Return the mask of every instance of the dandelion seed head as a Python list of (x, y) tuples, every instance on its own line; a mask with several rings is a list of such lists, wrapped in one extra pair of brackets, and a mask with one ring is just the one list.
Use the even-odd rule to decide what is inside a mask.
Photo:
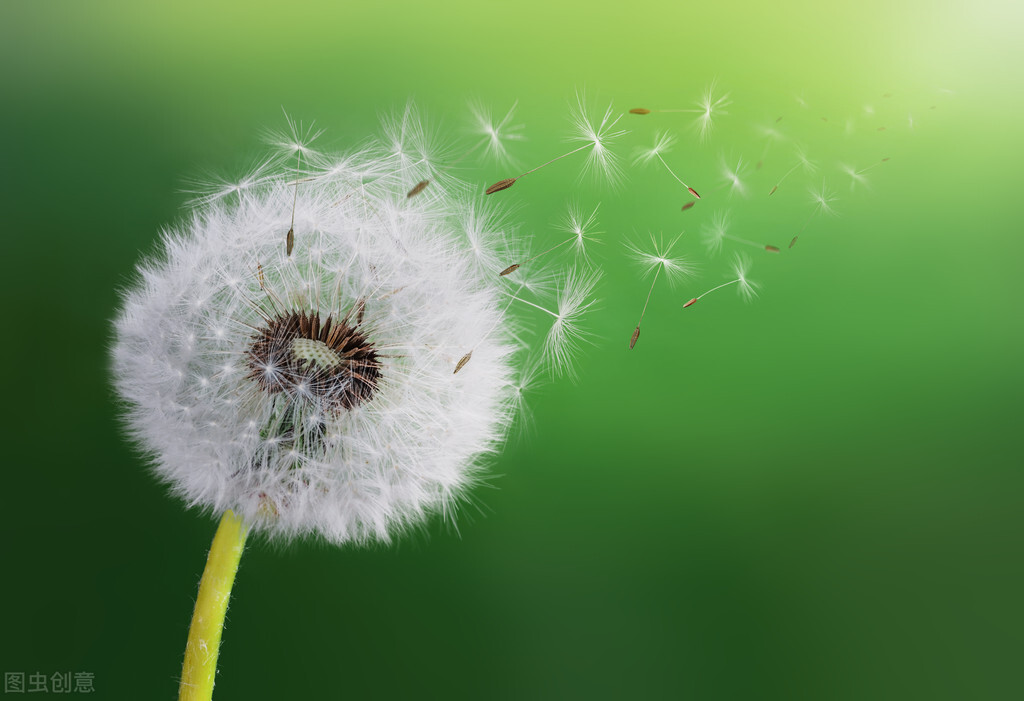
[(741, 157), (737, 158), (734, 163), (723, 156), (720, 165), (723, 183), (728, 189), (730, 195), (737, 194), (744, 198), (747, 193), (747, 186), (744, 180), (748, 168)]
[[(517, 244), (500, 211), (465, 195), (465, 188), (439, 189), (428, 198), (407, 199), (410, 173), (424, 130), (410, 108), (386, 125), (384, 138), (348, 156), (313, 156), (306, 129), (298, 140), (309, 155), (308, 179), (297, 186), (293, 164), (264, 170), (240, 196), (203, 199), (188, 216), (164, 233), (157, 253), (140, 264), (136, 281), (125, 291), (115, 326), (113, 372), (128, 430), (152, 460), (154, 473), (187, 503), (217, 514), (233, 509), (255, 531), (279, 538), (313, 536), (337, 543), (387, 541), (432, 513), (450, 514), (456, 501), (478, 480), (486, 458), (501, 446), (521, 398), (522, 368), (540, 359), (565, 372), (582, 335), (578, 325), (596, 278), (572, 274), (561, 282), (554, 327), (542, 347), (531, 353), (523, 321), (509, 307), (506, 285), (494, 276), (494, 262)], [(290, 257), (281, 244), (294, 213), (295, 245)]]
[(584, 211), (580, 204), (574, 202), (569, 204), (566, 213), (557, 228), (574, 236), (573, 247), (577, 254), (585, 258), (588, 254), (587, 245), (598, 241), (600, 232), (593, 229), (596, 225), (598, 208), (596, 207), (588, 213)]
[(819, 188), (811, 188), (808, 190), (811, 200), (814, 205), (814, 212), (818, 214), (835, 215), (835, 210), (832, 204), (838, 199), (833, 191), (828, 188), (827, 183), (823, 180)]

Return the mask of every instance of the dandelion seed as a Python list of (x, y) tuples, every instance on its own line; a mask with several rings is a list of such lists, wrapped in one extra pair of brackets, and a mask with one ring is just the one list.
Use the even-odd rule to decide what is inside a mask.
[(681, 211), (686, 211), (694, 206), (697, 203), (694, 201), (689, 201), (682, 206)]
[(706, 141), (713, 128), (714, 119), (719, 115), (729, 114), (723, 109), (731, 104), (729, 93), (716, 95), (716, 85), (713, 80), (695, 104), (696, 108), (666, 109), (659, 109), (653, 110), (645, 108), (632, 108), (629, 113), (639, 115), (647, 115), (652, 113), (685, 113), (698, 115), (695, 122), (695, 126), (700, 141)]
[(660, 162), (673, 178), (683, 186), (695, 199), (701, 199), (697, 191), (682, 180), (663, 158), (662, 153), (670, 151), (675, 142), (675, 138), (666, 132), (658, 132), (655, 137), (655, 144), (650, 148), (646, 148), (638, 149), (634, 162), (635, 164), (647, 163), (657, 158)]
[(775, 193), (781, 185), (792, 173), (801, 168), (808, 173), (814, 173), (817, 169), (816, 164), (809, 159), (803, 149), (798, 146), (795, 150), (797, 161), (779, 180), (773, 187), (769, 193), (769, 196)]
[(524, 139), (523, 135), (519, 133), (523, 126), (510, 124), (514, 118), (514, 112), (518, 103), (513, 104), (503, 119), (497, 122), (493, 121), (489, 109), (478, 103), (474, 103), (469, 106), (474, 119), (473, 133), (482, 137), (460, 156), (443, 168), (436, 171), (434, 177), (419, 181), (407, 194), (407, 198), (411, 198), (421, 193), (439, 176), (449, 171), (478, 150), (484, 147), (484, 158), (490, 157), (503, 164), (512, 162), (507, 150), (506, 141)]
[(295, 211), (298, 198), (298, 187), (301, 176), (302, 155), (313, 155), (309, 145), (322, 133), (321, 129), (314, 131), (312, 123), (308, 128), (303, 128), (302, 123), (297, 123), (285, 112), (285, 117), (288, 128), (288, 132), (268, 132), (266, 141), (283, 155), (288, 156), (294, 155), (296, 159), (295, 175), (290, 227), (286, 235), (286, 255), (290, 256), (294, 247), (294, 231)]
[(835, 211), (831, 204), (837, 200), (834, 193), (828, 189), (826, 182), (823, 180), (820, 189), (808, 189), (813, 205), (812, 211), (808, 216), (801, 228), (791, 241), (789, 247), (792, 248), (795, 244), (796, 240), (804, 231), (812, 219), (819, 214), (834, 215)]
[(855, 190), (858, 185), (862, 186), (866, 188), (870, 188), (869, 180), (866, 174), (883, 163), (890, 159), (886, 157), (872, 165), (862, 169), (858, 169), (848, 165), (840, 163), (840, 169), (851, 179), (850, 186), (851, 191)]
[(738, 254), (732, 268), (735, 278), (710, 289), (686, 302), (682, 308), (687, 308), (709, 294), (730, 285), (737, 285), (737, 291), (744, 300), (749, 302), (757, 295), (760, 285), (748, 278), (751, 264), (749, 258)]
[(729, 231), (731, 222), (728, 210), (715, 212), (710, 223), (703, 228), (702, 239), (709, 252), (713, 254), (719, 252), (725, 239), (771, 252), (780, 252), (777, 247), (759, 243), (733, 235)]
[(730, 166), (723, 157), (721, 160), (721, 170), (724, 185), (728, 187), (730, 195), (738, 194), (745, 197), (747, 189), (743, 179), (746, 169), (746, 167), (742, 158), (738, 158), (734, 166)]
[(640, 318), (631, 338), (629, 348), (633, 349), (640, 335), (640, 328), (652, 295), (654, 287), (660, 275), (664, 272), (669, 281), (670, 286), (680, 279), (691, 276), (694, 271), (694, 267), (687, 258), (680, 256), (672, 257), (672, 251), (678, 242), (681, 234), (677, 236), (666, 245), (662, 239), (651, 234), (650, 249), (646, 250), (634, 244), (627, 244), (627, 250), (629, 257), (642, 266), (644, 277), (653, 273), (653, 279), (641, 313)]
[(584, 215), (578, 204), (573, 203), (569, 205), (567, 213), (557, 228), (572, 234), (566, 239), (535, 255), (520, 262), (509, 266), (500, 272), (498, 276), (505, 276), (525, 265), (545, 255), (570, 243), (575, 243), (574, 247), (578, 256), (586, 257), (586, 243), (596, 241), (599, 232), (591, 230), (596, 221), (597, 211), (596, 207), (589, 215)]
[[(784, 135), (776, 126), (772, 125), (766, 126), (757, 126), (756, 130), (764, 141), (764, 146), (755, 167), (758, 171), (763, 167), (763, 163), (769, 152), (773, 144), (783, 141), (787, 138)], [(775, 124), (782, 120), (782, 115), (775, 120)]]
[(470, 360), (472, 356), (472, 350), (461, 357), (456, 366), (452, 374), (457, 374)]
[(614, 116), (610, 104), (600, 119), (590, 117), (582, 95), (577, 95), (576, 105), (572, 107), (570, 115), (572, 126), (569, 141), (583, 141), (582, 145), (550, 160), (517, 176), (498, 181), (485, 190), (485, 194), (489, 195), (509, 188), (519, 179), (585, 149), (590, 149), (583, 167), (583, 173), (595, 171), (609, 182), (615, 183), (621, 178), (621, 170), (616, 155), (609, 149), (609, 145), (616, 139), (625, 134), (626, 130), (616, 130), (615, 128), (621, 116)]

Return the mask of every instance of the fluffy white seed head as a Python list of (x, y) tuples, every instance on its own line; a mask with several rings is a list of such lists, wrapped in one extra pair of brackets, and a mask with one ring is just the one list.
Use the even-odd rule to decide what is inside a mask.
[(628, 133), (625, 129), (615, 129), (622, 115), (615, 115), (610, 103), (600, 118), (587, 104), (583, 94), (578, 94), (576, 101), (571, 110), (571, 118), (572, 128), (569, 139), (574, 142), (582, 142), (591, 146), (584, 164), (583, 173), (594, 172), (613, 186), (622, 180), (623, 174), (617, 155), (610, 148), (615, 140)]
[(751, 301), (757, 296), (760, 285), (756, 282), (749, 279), (749, 273), (751, 266), (751, 261), (749, 257), (739, 253), (735, 258), (732, 268), (733, 273), (738, 281), (737, 290), (741, 297), (746, 301)]
[(662, 236), (651, 233), (649, 244), (643, 246), (635, 243), (626, 243), (627, 255), (635, 262), (641, 266), (645, 277), (658, 273), (663, 273), (673, 285), (680, 280), (692, 276), (696, 270), (695, 265), (687, 257), (671, 254), (682, 236), (682, 232), (667, 243)]
[[(301, 175), (290, 169), (264, 170), (246, 186), (205, 198), (187, 219), (164, 233), (160, 253), (138, 266), (138, 279), (125, 293), (117, 323), (112, 367), (130, 431), (150, 456), (157, 476), (187, 503), (218, 513), (233, 509), (254, 529), (275, 537), (318, 536), (336, 543), (384, 541), (433, 512), (450, 513), (455, 500), (478, 478), (482, 459), (503, 441), (526, 382), (518, 367), (533, 367), (504, 285), (493, 273), (515, 238), (506, 221), (477, 201), (465, 201), (461, 188), (433, 188), (429, 197), (409, 199), (405, 193), (429, 171), (430, 140), (411, 108), (386, 124), (384, 141), (345, 157), (307, 156)], [(541, 353), (565, 368), (594, 279), (571, 276), (562, 284), (554, 326)], [(294, 249), (288, 253), (285, 239), (294, 215)]]

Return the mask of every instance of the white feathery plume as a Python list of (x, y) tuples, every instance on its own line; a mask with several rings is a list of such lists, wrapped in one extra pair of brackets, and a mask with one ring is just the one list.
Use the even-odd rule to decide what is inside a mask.
[[(432, 513), (450, 513), (454, 502), (478, 479), (484, 459), (501, 445), (521, 398), (521, 368), (533, 368), (519, 321), (492, 263), (517, 245), (512, 230), (477, 198), (466, 199), (463, 187), (438, 189), (429, 198), (407, 199), (410, 172), (426, 168), (430, 142), (411, 105), (401, 116), (386, 123), (384, 140), (343, 158), (311, 153), (309, 133), (289, 123), (290, 131), (302, 137), (274, 144), (302, 158), (302, 178), (292, 166), (264, 170), (234, 197), (206, 197), (185, 221), (165, 231), (159, 253), (140, 264), (136, 282), (124, 293), (113, 351), (114, 376), (129, 430), (151, 458), (155, 472), (184, 502), (220, 514), (232, 511), (251, 529), (278, 538), (316, 536), (335, 543), (385, 541)], [(570, 273), (561, 283), (554, 324), (539, 354), (558, 372), (571, 372), (570, 357), (582, 338), (578, 324), (598, 275)]]

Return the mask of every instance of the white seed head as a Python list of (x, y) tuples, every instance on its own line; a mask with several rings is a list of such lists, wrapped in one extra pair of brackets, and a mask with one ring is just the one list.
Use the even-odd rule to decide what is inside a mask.
[(634, 164), (644, 164), (649, 162), (663, 154), (671, 150), (676, 140), (674, 136), (664, 131), (656, 132), (654, 144), (650, 147), (640, 147), (636, 149), (634, 159)]
[(706, 141), (712, 132), (714, 119), (718, 116), (728, 114), (724, 109), (731, 104), (730, 93), (716, 94), (716, 84), (713, 80), (696, 104), (699, 108), (696, 123), (697, 132), (701, 141)]
[(589, 214), (584, 212), (583, 208), (577, 203), (569, 203), (566, 213), (557, 227), (573, 236), (572, 245), (578, 256), (584, 258), (588, 255), (587, 246), (591, 243), (596, 243), (601, 232), (594, 230), (597, 222), (597, 215), (598, 207), (594, 208)]
[[(309, 176), (298, 183), (290, 167), (262, 174), (235, 197), (208, 198), (183, 222), (165, 232), (159, 254), (140, 264), (136, 281), (125, 293), (117, 323), (112, 365), (128, 428), (152, 459), (156, 475), (187, 503), (218, 514), (233, 509), (254, 529), (275, 537), (318, 536), (334, 543), (384, 541), (432, 513), (450, 513), (455, 502), (479, 477), (484, 457), (500, 446), (522, 396), (520, 366), (534, 367), (518, 339), (524, 336), (493, 266), (508, 250), (500, 233), (512, 234), (491, 209), (462, 198), (462, 189), (432, 189), (430, 197), (405, 197), (423, 161), (424, 131), (411, 109), (387, 124), (385, 141), (345, 157), (310, 156)], [(540, 353), (563, 368), (580, 336), (576, 325), (596, 278), (571, 275), (561, 285), (555, 325)], [(294, 212), (294, 251), (287, 256), (284, 239)]]

